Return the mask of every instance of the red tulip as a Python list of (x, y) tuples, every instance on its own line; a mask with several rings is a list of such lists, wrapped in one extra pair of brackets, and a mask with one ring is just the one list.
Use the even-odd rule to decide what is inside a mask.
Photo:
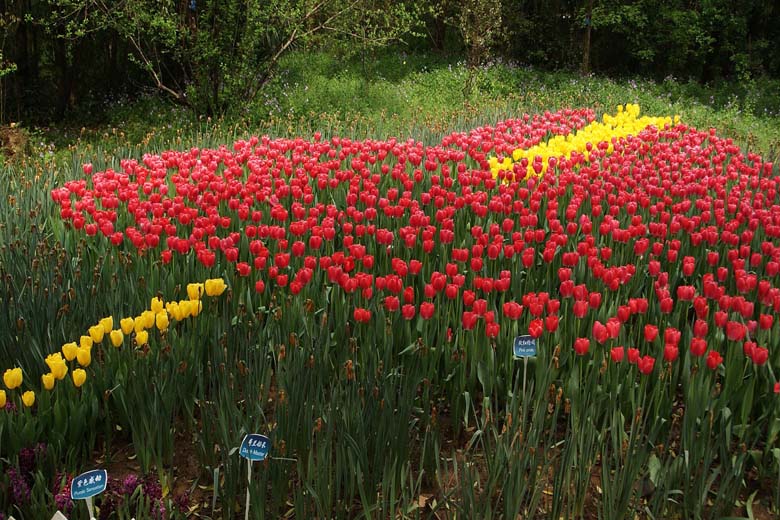
[(624, 351), (624, 347), (620, 346), (616, 347), (613, 347), (610, 352), (611, 358), (613, 362), (617, 363), (622, 361), (624, 357), (625, 352)]
[(772, 328), (774, 317), (773, 315), (761, 314), (758, 321), (759, 323), (759, 327), (763, 330), (767, 330)]
[(595, 340), (601, 344), (605, 343), (609, 338), (610, 334), (606, 326), (599, 321), (595, 321), (593, 327), (592, 334)]
[(693, 301), (693, 299), (696, 294), (696, 288), (691, 285), (682, 285), (677, 288), (677, 299), (684, 301)]
[(587, 354), (589, 350), (590, 342), (588, 338), (577, 338), (574, 343), (574, 349), (577, 355), (583, 356), (583, 355)]
[(656, 337), (657, 337), (658, 333), (658, 327), (647, 323), (644, 327), (644, 335), (645, 341), (649, 342), (653, 342)]
[(614, 318), (610, 318), (606, 323), (606, 327), (608, 332), (609, 338), (616, 339), (619, 335), (621, 327), (621, 323), (618, 319)]
[(370, 310), (362, 308), (356, 308), (353, 312), (353, 317), (356, 322), (361, 323), (368, 323), (371, 319), (371, 314)]
[(500, 329), (500, 327), (498, 323), (492, 322), (494, 323), (487, 323), (486, 326), (486, 336), (489, 338), (494, 338), (498, 336)]
[(393, 312), (397, 311), (400, 307), (400, 301), (398, 297), (394, 296), (387, 296), (384, 300), (384, 305), (388, 312)]
[(721, 355), (717, 351), (711, 350), (708, 354), (706, 361), (707, 366), (712, 370), (715, 370), (722, 363), (723, 359)]
[(721, 311), (716, 311), (714, 316), (715, 320), (715, 324), (720, 328), (721, 328), (725, 327), (728, 321), (728, 316), (727, 312)]
[(707, 349), (707, 343), (705, 339), (699, 338), (692, 338), (690, 346), (690, 350), (693, 355), (698, 357), (703, 356)]
[(542, 334), (544, 329), (544, 325), (542, 319), (533, 319), (529, 324), (529, 334), (534, 338), (539, 338)]
[(742, 323), (731, 321), (726, 322), (726, 334), (729, 340), (736, 341), (741, 341), (745, 337), (746, 331), (745, 327)]
[(236, 265), (236, 269), (238, 273), (240, 276), (245, 277), (249, 275), (251, 271), (251, 269), (250, 265), (245, 262), (241, 262), (237, 264)]
[(424, 302), (420, 304), (420, 314), (423, 319), (426, 320), (430, 319), (433, 315), (435, 311), (435, 305), (430, 302)]
[(545, 319), (545, 327), (547, 331), (551, 333), (556, 331), (558, 327), (559, 323), (559, 319), (557, 315), (548, 315)]
[(589, 309), (589, 304), (585, 301), (579, 300), (574, 302), (573, 309), (573, 313), (575, 317), (580, 319), (585, 317)]
[(705, 320), (699, 319), (694, 322), (693, 328), (693, 332), (694, 336), (702, 338), (706, 337), (708, 330), (708, 324)]
[(477, 314), (473, 312), (468, 311), (464, 311), (462, 315), (462, 324), (464, 329), (469, 330), (473, 329), (476, 325), (478, 318)]
[(763, 366), (767, 362), (769, 353), (767, 348), (759, 347), (755, 347), (752, 352), (751, 358), (754, 363), (759, 366)]
[(645, 356), (637, 360), (637, 365), (641, 373), (645, 375), (648, 375), (653, 372), (654, 367), (655, 363), (655, 358), (646, 354)]
[(670, 344), (666, 344), (664, 347), (664, 360), (670, 363), (675, 361), (679, 355), (679, 351), (678, 346)]

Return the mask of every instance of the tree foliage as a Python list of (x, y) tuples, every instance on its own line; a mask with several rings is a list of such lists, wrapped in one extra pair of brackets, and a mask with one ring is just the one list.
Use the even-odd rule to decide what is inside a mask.
[(413, 43), (419, 49), (462, 54), (473, 67), (498, 56), (534, 66), (664, 78), (669, 76), (706, 82), (780, 75), (780, 3), (771, 0), (397, 0), (0, 0), (0, 120), (31, 118), (41, 120), (64, 117), (75, 105), (88, 112), (122, 96), (133, 96), (151, 89), (204, 114), (218, 114), (252, 101), (271, 77), (280, 58), (291, 49), (326, 48), (340, 55), (358, 54), (367, 59), (372, 51), (390, 44)]

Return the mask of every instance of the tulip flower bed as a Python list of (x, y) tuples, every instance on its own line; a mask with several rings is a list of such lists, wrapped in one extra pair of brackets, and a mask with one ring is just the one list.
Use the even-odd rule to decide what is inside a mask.
[[(63, 250), (84, 255), (84, 265), (118, 281), (144, 277), (137, 291), (115, 282), (114, 291), (147, 302), (151, 310), (127, 321), (97, 318), (128, 312), (119, 295), (99, 310), (81, 343), (42, 349), (38, 369), (13, 363), (5, 374), (5, 415), (0, 418), (0, 456), (16, 462), (21, 451), (41, 441), (72, 470), (100, 446), (130, 441), (144, 472), (156, 471), (176, 484), (175, 452), (188, 445), (211, 486), (206, 514), (230, 519), (240, 512), (247, 471), (234, 451), (244, 434), (257, 431), (271, 438), (271, 458), (255, 469), (250, 491), (253, 515), (311, 517), (489, 517), (699, 518), (733, 514), (737, 503), (759, 496), (767, 509), (780, 507), (780, 242), (780, 179), (776, 166), (709, 131), (696, 130), (672, 117), (640, 118), (638, 106), (630, 105), (600, 119), (588, 108), (525, 116), (447, 136), (433, 146), (410, 139), (365, 140), (252, 137), (218, 149), (189, 149), (123, 160), (117, 170), (83, 166), (83, 176), (50, 191)], [(539, 348), (526, 367), (512, 356), (512, 344), (519, 334), (535, 337)], [(148, 510), (183, 516), (192, 511), (162, 492)], [(74, 357), (83, 369), (71, 370), (73, 385), (57, 391)], [(111, 343), (87, 361), (87, 344)], [(201, 292), (222, 297), (200, 304)], [(67, 419), (78, 416), (90, 435)], [(188, 281), (210, 278), (204, 288)]]

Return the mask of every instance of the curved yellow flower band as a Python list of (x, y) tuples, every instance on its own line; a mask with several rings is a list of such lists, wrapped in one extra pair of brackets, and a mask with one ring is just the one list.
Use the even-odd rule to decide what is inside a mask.
[(652, 117), (648, 116), (639, 117), (640, 106), (635, 104), (618, 105), (616, 115), (603, 114), (602, 122), (594, 121), (578, 131), (565, 135), (556, 135), (547, 141), (525, 149), (515, 149), (511, 156), (499, 161), (495, 156), (488, 160), (493, 178), (498, 177), (500, 171), (513, 172), (515, 163), (521, 163), (524, 158), (527, 162), (525, 179), (535, 176), (542, 176), (547, 171), (550, 158), (560, 158), (571, 159), (574, 153), (583, 155), (586, 162), (590, 160), (590, 151), (602, 142), (608, 143), (607, 153), (613, 153), (613, 140), (635, 135), (651, 125), (658, 128), (679, 123), (679, 116)]
[[(48, 391), (53, 390), (56, 382), (65, 378), (68, 371), (67, 363), (76, 360), (81, 367), (72, 371), (73, 386), (81, 387), (88, 376), (83, 368), (90, 366), (92, 359), (91, 350), (94, 345), (102, 342), (105, 338), (109, 338), (111, 345), (116, 348), (121, 347), (126, 337), (134, 334), (135, 346), (141, 347), (147, 344), (149, 339), (148, 329), (158, 328), (161, 332), (169, 328), (171, 320), (181, 321), (187, 318), (198, 316), (202, 309), (201, 297), (205, 295), (213, 297), (219, 296), (228, 288), (222, 278), (206, 280), (202, 283), (192, 283), (187, 286), (188, 299), (164, 303), (159, 297), (152, 298), (149, 309), (134, 317), (127, 317), (119, 320), (119, 329), (114, 329), (115, 322), (113, 316), (106, 317), (88, 329), (88, 334), (81, 336), (78, 342), (70, 342), (62, 345), (61, 351), (48, 355), (45, 360), (50, 372), (41, 375), (41, 386)], [(21, 386), (23, 381), (23, 372), (19, 366), (3, 371), (3, 383), (8, 390), (13, 390)], [(30, 407), (35, 403), (35, 391), (26, 391), (21, 398), (25, 406)], [(0, 409), (5, 408), (7, 396), (5, 390), (0, 389)]]

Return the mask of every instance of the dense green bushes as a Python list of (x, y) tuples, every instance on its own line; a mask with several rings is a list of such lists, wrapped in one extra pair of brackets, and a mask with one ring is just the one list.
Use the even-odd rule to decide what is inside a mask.
[[(220, 114), (259, 99), (281, 57), (293, 49), (324, 49), (341, 58), (359, 57), (364, 64), (372, 62), (376, 50), (401, 42), (408, 52), (433, 51), (464, 58), (472, 67), (496, 58), (547, 69), (590, 70), (621, 76), (631, 74), (661, 80), (668, 77), (716, 84), (724, 79), (736, 81), (749, 90), (754, 79), (780, 75), (780, 51), (772, 43), (780, 38), (780, 6), (769, 0), (732, 2), (713, 0), (695, 6), (681, 0), (591, 0), (543, 2), (536, 1), (472, 0), (466, 4), (454, 2), (393, 2), (374, 0), (369, 2), (281, 0), (262, 2), (254, 0), (164, 0), (132, 0), (107, 8), (109, 4), (92, 0), (24, 0), (0, 3), (0, 28), (5, 32), (0, 47), (0, 121), (29, 121), (46, 122), (79, 112), (100, 112), (106, 104), (155, 90), (201, 114)], [(464, 87), (472, 87), (473, 74), (464, 78)]]

